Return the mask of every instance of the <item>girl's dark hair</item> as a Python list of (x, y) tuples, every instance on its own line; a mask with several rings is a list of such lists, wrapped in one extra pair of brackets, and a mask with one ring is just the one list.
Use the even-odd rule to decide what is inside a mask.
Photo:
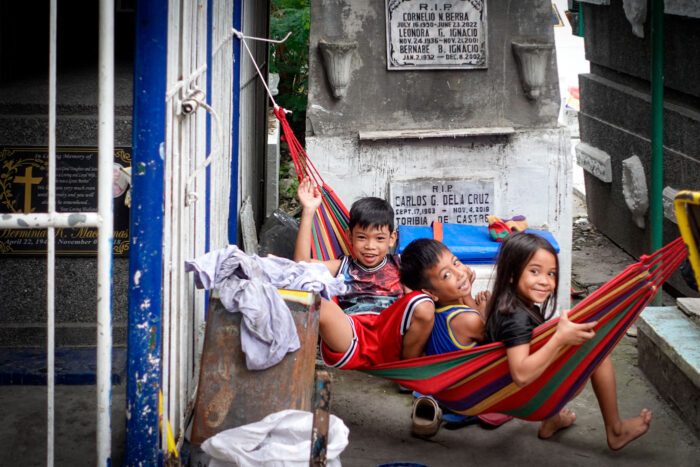
[(517, 295), (517, 285), (526, 266), (532, 257), (539, 249), (543, 249), (553, 254), (556, 262), (557, 273), (554, 292), (540, 305), (539, 314), (543, 322), (551, 317), (557, 306), (557, 292), (559, 281), (559, 265), (557, 253), (553, 246), (545, 238), (533, 233), (518, 232), (508, 235), (502, 245), (499, 254), (496, 264), (496, 278), (492, 293), (492, 299), (488, 302), (486, 312), (487, 319), (493, 313), (510, 314), (517, 308), (523, 307), (530, 309)]
[(413, 290), (429, 289), (433, 287), (426, 274), (426, 270), (436, 265), (441, 254), (445, 251), (449, 251), (447, 247), (439, 241), (427, 238), (413, 240), (401, 253), (400, 260), (400, 279), (403, 284)]
[(393, 232), (394, 228), (394, 211), (390, 204), (385, 200), (377, 197), (365, 197), (354, 202), (351, 207), (349, 214), (349, 223), (348, 228), (351, 232), (356, 224), (362, 228), (388, 226), (389, 232)]

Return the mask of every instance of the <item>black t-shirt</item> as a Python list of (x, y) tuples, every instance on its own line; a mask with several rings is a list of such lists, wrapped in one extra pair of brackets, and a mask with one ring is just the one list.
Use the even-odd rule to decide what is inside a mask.
[(506, 348), (512, 347), (530, 342), (532, 338), (532, 332), (537, 326), (544, 322), (537, 318), (538, 311), (535, 309), (528, 311), (524, 306), (518, 308), (511, 313), (506, 315), (499, 312), (493, 312), (488, 318), (486, 326), (486, 342), (503, 342)]

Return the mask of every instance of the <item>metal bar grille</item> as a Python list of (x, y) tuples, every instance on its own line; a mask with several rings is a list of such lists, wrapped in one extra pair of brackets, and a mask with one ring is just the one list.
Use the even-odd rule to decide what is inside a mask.
[(56, 106), (57, 0), (51, 0), (49, 19), (49, 87), (48, 120), (48, 204), (46, 213), (27, 213), (3, 214), (0, 220), (0, 227), (16, 229), (47, 229), (47, 453), (46, 462), (49, 467), (54, 465), (55, 411), (55, 234), (55, 227), (98, 227), (97, 330), (97, 409), (96, 413), (97, 431), (96, 449), (98, 465), (110, 466), (111, 434), (110, 411), (111, 407), (112, 289), (112, 252), (113, 230), (112, 186), (114, 145), (113, 140), (114, 119), (113, 115), (114, 101), (114, 5), (112, 0), (100, 0), (99, 20), (98, 173), (98, 212), (56, 213)]

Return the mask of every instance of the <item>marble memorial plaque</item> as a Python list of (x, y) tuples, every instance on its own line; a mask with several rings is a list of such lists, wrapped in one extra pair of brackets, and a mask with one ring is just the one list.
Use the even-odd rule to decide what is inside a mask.
[(395, 181), (390, 183), (390, 203), (395, 211), (395, 225), (428, 226), (434, 221), (438, 222), (475, 225), (488, 225), (487, 216), (493, 214), (494, 184), (491, 180), (468, 180), (420, 179), (407, 181)]
[(447, 69), (481, 69), (487, 67), (487, 41), (486, 3), (482, 0), (456, 0), (446, 1), (424, 0), (386, 0), (387, 64), (388, 70)]
[[(48, 149), (40, 147), (0, 147), (0, 213), (39, 213), (48, 211)], [(56, 212), (97, 212), (97, 176), (98, 150), (94, 148), (56, 148)], [(131, 171), (131, 148), (115, 148), (114, 153), (112, 194), (114, 206), (113, 252), (115, 256), (127, 256), (129, 248), (129, 218)], [(46, 229), (4, 229), (0, 230), (0, 255), (37, 255), (46, 253)], [(95, 255), (97, 251), (97, 240), (98, 232), (96, 228), (55, 228), (56, 253), (63, 255)]]

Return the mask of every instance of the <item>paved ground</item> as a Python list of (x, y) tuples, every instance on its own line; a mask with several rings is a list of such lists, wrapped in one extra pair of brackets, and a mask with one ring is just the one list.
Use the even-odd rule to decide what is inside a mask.
[[(536, 437), (537, 424), (521, 421), (512, 421), (493, 431), (475, 425), (453, 430), (442, 428), (432, 440), (417, 439), (410, 435), (411, 396), (398, 393), (393, 383), (356, 372), (333, 372), (332, 411), (350, 427), (350, 443), (340, 458), (345, 466), (374, 466), (385, 463), (412, 462), (435, 467), (461, 465), (491, 466), (521, 464), (587, 466), (619, 465), (624, 466), (700, 466), (700, 443), (680, 418), (660, 397), (636, 366), (637, 355), (634, 337), (625, 337), (614, 351), (613, 358), (617, 374), (620, 409), (623, 416), (635, 416), (643, 406), (649, 408), (654, 416), (650, 430), (645, 436), (618, 452), (610, 451), (606, 446), (602, 421), (590, 385), (569, 406), (579, 415), (575, 425), (545, 442)], [(0, 466), (45, 466), (45, 426), (46, 388), (42, 386), (0, 386)], [(56, 386), (56, 466), (89, 466), (95, 464), (94, 386)], [(580, 217), (574, 227), (573, 279), (582, 288), (592, 289), (608, 280), (634, 260), (598, 233)], [(113, 465), (121, 465), (124, 442), (124, 385), (118, 385), (113, 389)], [(585, 215), (585, 211), (579, 203), (574, 215)]]

